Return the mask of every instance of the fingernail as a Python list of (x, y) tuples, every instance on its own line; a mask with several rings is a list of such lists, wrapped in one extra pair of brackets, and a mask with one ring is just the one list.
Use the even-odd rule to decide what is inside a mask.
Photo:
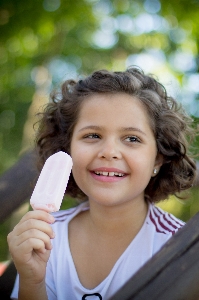
[(54, 223), (55, 222), (55, 218), (51, 215), (49, 215), (49, 219), (50, 223)]

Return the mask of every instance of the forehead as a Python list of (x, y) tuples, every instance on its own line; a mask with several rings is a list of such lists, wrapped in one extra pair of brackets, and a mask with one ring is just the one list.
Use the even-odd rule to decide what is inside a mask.
[(151, 127), (150, 117), (145, 106), (141, 101), (141, 100), (131, 95), (124, 93), (111, 93), (107, 94), (103, 93), (101, 94), (94, 94), (84, 99), (82, 103), (78, 120), (78, 123), (94, 122), (94, 123), (99, 122), (106, 124), (114, 123), (123, 126), (130, 126), (134, 125), (147, 126)]

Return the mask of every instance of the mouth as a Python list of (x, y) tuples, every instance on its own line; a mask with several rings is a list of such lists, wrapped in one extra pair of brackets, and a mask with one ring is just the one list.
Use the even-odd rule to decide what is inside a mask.
[(112, 172), (102, 171), (94, 171), (94, 175), (95, 174), (98, 176), (114, 177), (124, 177), (125, 175), (125, 174), (120, 172), (116, 172), (110, 171)]
[(115, 168), (105, 167), (100, 167), (89, 171), (91, 172), (93, 178), (96, 180), (105, 184), (116, 183), (121, 181), (129, 175), (123, 171), (123, 170)]

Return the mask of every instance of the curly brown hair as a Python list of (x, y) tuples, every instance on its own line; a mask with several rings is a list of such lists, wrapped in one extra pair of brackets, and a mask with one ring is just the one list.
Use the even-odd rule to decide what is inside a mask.
[[(136, 67), (132, 67), (123, 72), (110, 72), (106, 70), (96, 71), (84, 79), (78, 81), (72, 80), (65, 81), (62, 86), (61, 95), (56, 93), (51, 95), (52, 100), (46, 107), (42, 115), (37, 136), (37, 146), (39, 157), (39, 168), (41, 169), (46, 159), (51, 155), (59, 151), (63, 151), (70, 154), (70, 146), (74, 128), (77, 122), (81, 106), (85, 98), (97, 93), (127, 93), (139, 99), (147, 109), (152, 129), (156, 140), (158, 153), (163, 156), (163, 163), (158, 174), (152, 178), (145, 190), (145, 198), (152, 202), (156, 202), (168, 198), (169, 195), (178, 193), (191, 187), (193, 183), (196, 173), (196, 167), (193, 160), (188, 153), (188, 146), (194, 134), (192, 126), (192, 119), (184, 112), (182, 108), (173, 98), (168, 96), (164, 86), (157, 81), (152, 75), (145, 75), (142, 70)], [(71, 174), (66, 192), (73, 197), (82, 200), (86, 200), (86, 195), (80, 190)], [(186, 140), (189, 136), (189, 141)]]

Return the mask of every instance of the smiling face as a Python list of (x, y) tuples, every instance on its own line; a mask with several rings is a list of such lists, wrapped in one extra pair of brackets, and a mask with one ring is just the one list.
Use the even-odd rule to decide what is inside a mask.
[(71, 142), (71, 154), (73, 161), (73, 175), (76, 182), (80, 188), (88, 197), (90, 201), (95, 201), (103, 205), (117, 205), (129, 201), (144, 201), (144, 191), (149, 182), (155, 168), (159, 169), (161, 164), (157, 156), (156, 142), (153, 133), (151, 129), (148, 115), (142, 103), (136, 98), (124, 93), (118, 94), (96, 94), (84, 100), (77, 123), (74, 130)]

